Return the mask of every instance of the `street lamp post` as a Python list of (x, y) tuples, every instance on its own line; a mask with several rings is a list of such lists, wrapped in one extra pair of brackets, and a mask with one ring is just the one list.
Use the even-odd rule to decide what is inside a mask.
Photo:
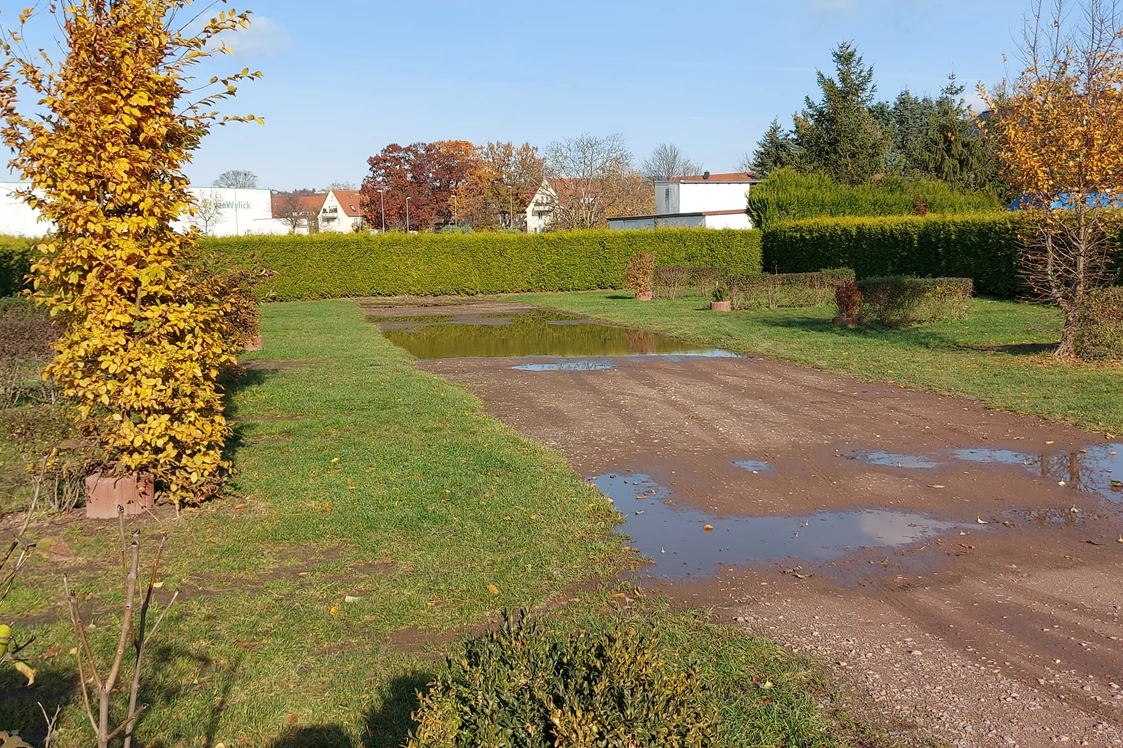
[(385, 190), (379, 188), (381, 209), (382, 233), (385, 233), (386, 230), (385, 215), (384, 194)]
[(411, 197), (407, 196), (405, 201), (406, 217), (406, 226), (407, 234), (410, 233), (409, 208), (409, 204)]

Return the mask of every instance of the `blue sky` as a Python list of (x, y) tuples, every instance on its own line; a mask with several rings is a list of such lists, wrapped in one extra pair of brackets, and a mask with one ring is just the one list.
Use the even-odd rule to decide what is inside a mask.
[(321, 187), (332, 181), (361, 182), (367, 158), (388, 143), (447, 139), (527, 141), (539, 146), (582, 133), (622, 133), (639, 161), (659, 142), (674, 142), (693, 160), (716, 172), (733, 170), (777, 114), (787, 124), (806, 94), (815, 94), (815, 68), (829, 68), (831, 46), (852, 39), (875, 69), (881, 98), (893, 98), (903, 86), (917, 93), (936, 92), (952, 69), (968, 87), (1001, 79), (1030, 0), (793, 0), (693, 0), (583, 0), (512, 2), (505, 0), (246, 0), (258, 22), (232, 39), (236, 56), (219, 61), (232, 69), (247, 66), (264, 71), (265, 79), (246, 85), (228, 110), (264, 116), (266, 126), (238, 125), (219, 129), (204, 143), (187, 172), (196, 184), (207, 184), (224, 169), (252, 169), (269, 188)]

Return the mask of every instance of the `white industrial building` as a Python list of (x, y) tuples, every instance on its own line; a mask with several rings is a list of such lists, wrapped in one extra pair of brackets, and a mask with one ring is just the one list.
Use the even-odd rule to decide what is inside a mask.
[(649, 216), (634, 216), (609, 218), (609, 228), (615, 230), (673, 228), (752, 229), (752, 223), (747, 211), (748, 192), (759, 181), (744, 173), (713, 174), (706, 172), (702, 175), (654, 181), (656, 214)]
[[(270, 190), (256, 189), (236, 189), (193, 187), (188, 189), (201, 204), (205, 202), (215, 205), (206, 229), (209, 236), (231, 236), (251, 234), (267, 234), (288, 233), (288, 229), (282, 222), (273, 220)], [(25, 183), (0, 183), (0, 235), (31, 237), (40, 237), (50, 232), (53, 227), (48, 223), (41, 221), (37, 211), (33, 210), (15, 195), (16, 191), (27, 188)], [(184, 229), (193, 224), (201, 228), (201, 218), (186, 216), (177, 223), (177, 229)]]

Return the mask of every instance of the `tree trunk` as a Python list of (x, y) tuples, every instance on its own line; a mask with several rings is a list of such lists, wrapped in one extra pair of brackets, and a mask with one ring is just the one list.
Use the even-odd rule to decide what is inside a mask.
[(1077, 305), (1067, 305), (1064, 314), (1064, 326), (1062, 332), (1060, 344), (1055, 353), (1056, 357), (1065, 358), (1075, 355), (1075, 338), (1077, 329), (1078, 313), (1078, 309)]

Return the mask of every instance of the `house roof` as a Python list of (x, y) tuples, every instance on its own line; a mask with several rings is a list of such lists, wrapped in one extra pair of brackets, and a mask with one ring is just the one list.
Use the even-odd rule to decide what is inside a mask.
[(296, 196), (280, 193), (276, 193), (271, 195), (271, 213), (273, 218), (283, 218), (295, 208), (301, 213), (319, 213), (322, 209), (327, 197), (326, 193)]
[(722, 183), (755, 182), (760, 181), (745, 172), (735, 172), (718, 174), (698, 175), (677, 177), (670, 179), (657, 181), (664, 182), (695, 183)]
[(342, 207), (343, 211), (348, 217), (355, 218), (363, 218), (363, 213), (360, 207), (360, 192), (351, 190), (333, 190), (332, 193)]

